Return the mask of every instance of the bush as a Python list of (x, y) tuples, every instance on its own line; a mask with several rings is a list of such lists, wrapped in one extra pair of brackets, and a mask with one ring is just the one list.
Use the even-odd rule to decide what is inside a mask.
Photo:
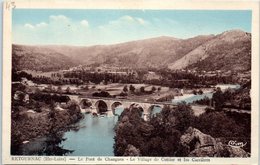
[(123, 97), (125, 96), (128, 96), (128, 94), (124, 92), (122, 92), (118, 95)]
[(209, 113), (204, 113), (199, 116), (194, 123), (194, 127), (198, 129), (202, 132), (210, 135), (216, 138), (223, 137), (234, 137), (241, 136), (243, 131), (243, 127), (242, 129), (233, 119), (229, 117), (223, 112), (207, 112)]
[[(114, 152), (116, 156), (120, 156), (139, 155), (139, 151), (141, 156), (187, 156), (186, 150), (182, 148), (179, 142), (181, 134), (190, 126), (194, 118), (193, 113), (190, 107), (185, 104), (181, 104), (176, 108), (165, 107), (159, 114), (152, 118), (149, 122), (145, 122), (141, 117), (142, 111), (137, 108), (132, 108), (124, 110), (122, 114), (120, 115), (118, 123), (116, 127), (116, 132), (114, 148)], [(133, 146), (128, 146), (131, 144)]]
[(94, 97), (112, 97), (109, 92), (105, 91), (100, 91), (102, 92), (95, 92), (91, 95)]

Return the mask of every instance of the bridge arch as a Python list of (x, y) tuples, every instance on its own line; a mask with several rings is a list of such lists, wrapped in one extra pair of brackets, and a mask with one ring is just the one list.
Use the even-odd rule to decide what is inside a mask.
[(129, 108), (133, 108), (133, 107), (142, 109), (143, 111), (144, 109), (140, 104), (136, 103), (132, 103), (132, 105), (131, 103)]
[(149, 113), (151, 117), (154, 117), (156, 114), (161, 112), (163, 107), (161, 105), (153, 104), (155, 105), (151, 105), (148, 109), (148, 113)]
[(122, 102), (118, 101), (115, 101), (113, 104), (112, 102), (111, 109), (114, 115), (119, 115), (122, 113), (117, 114), (116, 112), (116, 108), (119, 106), (122, 106), (123, 105)]
[(129, 108), (130, 108), (131, 111), (131, 108), (138, 108), (139, 109), (141, 113), (140, 112), (140, 117), (142, 117), (143, 118), (145, 110), (142, 106), (137, 103), (132, 103)]
[(86, 109), (92, 106), (92, 104), (90, 100), (88, 99), (82, 99), (79, 104), (80, 108), (82, 109)]
[(106, 113), (108, 111), (108, 107), (107, 103), (103, 100), (98, 100), (95, 104), (95, 105), (97, 112), (97, 113), (102, 114)]

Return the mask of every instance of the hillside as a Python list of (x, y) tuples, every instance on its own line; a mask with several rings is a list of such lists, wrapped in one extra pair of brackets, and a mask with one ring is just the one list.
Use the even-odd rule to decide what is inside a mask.
[(63, 69), (81, 64), (86, 65), (94, 64), (98, 65), (121, 66), (132, 68), (163, 68), (167, 67), (174, 70), (188, 68), (206, 70), (250, 70), (251, 52), (251, 34), (237, 30), (231, 30), (215, 36), (213, 35), (198, 36), (193, 38), (185, 39), (179, 39), (165, 36), (154, 38), (111, 45), (101, 45), (85, 47), (67, 46), (35, 46), (13, 45), (13, 60), (15, 65), (20, 69), (24, 69), (53, 70), (63, 68)]
[(195, 68), (201, 70), (234, 70), (238, 71), (243, 70), (250, 70), (251, 66), (251, 34), (243, 32), (244, 31), (235, 30), (233, 31), (225, 32), (216, 36), (211, 40), (207, 42), (185, 55), (184, 57), (169, 65), (171, 69), (180, 69), (188, 67), (188, 68), (193, 69)]
[(13, 45), (12, 48), (12, 65), (13, 69), (22, 70), (22, 69), (26, 69), (42, 71), (50, 71), (62, 69), (67, 69), (73, 66), (78, 66), (77, 62), (73, 60), (64, 54), (58, 53), (52, 50), (39, 49), (35, 47), (30, 47), (17, 45)]

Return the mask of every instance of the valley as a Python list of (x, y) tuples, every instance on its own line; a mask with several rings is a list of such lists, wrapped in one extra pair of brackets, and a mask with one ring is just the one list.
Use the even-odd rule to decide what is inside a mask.
[[(251, 110), (251, 34), (238, 30), (230, 30), (217, 35), (211, 35), (199, 36), (187, 39), (179, 39), (166, 36), (111, 45), (100, 45), (84, 47), (68, 46), (41, 46), (13, 45), (12, 54), (12, 140), (11, 152), (15, 155), (35, 155), (120, 156), (191, 156), (246, 157), (250, 156)], [(212, 150), (207, 150), (207, 155), (201, 155), (200, 151), (194, 150), (194, 144), (185, 142), (183, 138), (193, 131), (198, 132), (200, 136), (205, 136), (218, 144), (221, 150), (216, 151), (217, 155), (211, 155)], [(235, 153), (228, 145), (228, 141), (235, 138), (249, 144)], [(75, 145), (74, 139), (80, 139), (85, 145)], [(103, 150), (102, 146), (109, 146)], [(94, 142), (97, 137), (100, 141)], [(90, 149), (85, 149), (87, 145)]]

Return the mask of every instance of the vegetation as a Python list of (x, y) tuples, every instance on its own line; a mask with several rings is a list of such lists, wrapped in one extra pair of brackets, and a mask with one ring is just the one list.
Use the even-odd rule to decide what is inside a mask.
[[(232, 43), (226, 42), (228, 41), (223, 41), (218, 44), (215, 45), (217, 46), (212, 47), (210, 51), (208, 52), (210, 57), (193, 64), (188, 67), (188, 68), (193, 69), (191, 68), (196, 68), (199, 70), (204, 70), (208, 71), (215, 70), (234, 70), (232, 71), (250, 70), (251, 68), (251, 45), (250, 40), (246, 39), (247, 40), (238, 40)], [(240, 49), (240, 51), (236, 51)], [(251, 37), (251, 35), (248, 36)]]
[(130, 85), (129, 89), (133, 94), (135, 91), (135, 87), (132, 85)]
[(179, 143), (179, 139), (181, 135), (191, 124), (194, 118), (192, 110), (186, 105), (179, 105), (178, 108), (180, 111), (171, 110), (171, 108), (169, 107), (164, 108), (161, 113), (152, 118), (149, 122), (145, 122), (141, 117), (141, 111), (138, 109), (128, 109), (124, 110), (119, 119), (119, 121), (116, 127), (116, 134), (115, 139), (114, 152), (116, 156), (130, 156), (126, 154), (130, 144), (137, 151), (135, 156), (181, 156), (183, 153), (183, 147), (181, 147)]
[(91, 95), (94, 97), (110, 97), (110, 98), (114, 96), (111, 96), (109, 92), (105, 91), (101, 91), (99, 92), (95, 92)]
[(71, 67), (76, 65), (75, 61), (64, 55), (56, 52), (54, 51), (38, 51), (35, 49), (27, 50), (31, 48), (22, 47), (24, 46), (13, 45), (12, 48), (12, 68), (15, 69), (15, 68), (19, 70), (26, 69), (42, 71), (50, 71), (64, 69), (68, 69)]
[(236, 90), (230, 89), (225, 90), (224, 92), (219, 88), (217, 88), (215, 92), (213, 94), (212, 99), (210, 99), (207, 97), (205, 97), (200, 100), (195, 101), (194, 103), (202, 105), (207, 105), (214, 106), (215, 110), (221, 111), (224, 109), (234, 109), (238, 110), (242, 109), (243, 110), (251, 110), (251, 104), (250, 91), (251, 87), (250, 82), (247, 83), (241, 86), (242, 87)]
[[(149, 73), (147, 70), (138, 70), (136, 74), (128, 73), (127, 75), (123, 75), (103, 72), (97, 72), (81, 71), (69, 72), (63, 75), (64, 77), (69, 79), (71, 78), (76, 79), (80, 82), (92, 82), (98, 84), (102, 82), (109, 83), (125, 83), (129, 84), (134, 83), (144, 83), (154, 85), (158, 85), (167, 86), (173, 88), (184, 88), (182, 87), (191, 88), (195, 88), (208, 87), (211, 85), (215, 85), (219, 83), (233, 83), (234, 81), (232, 77), (228, 76), (222, 76), (218, 75), (207, 77), (209, 76), (200, 76), (204, 73), (192, 74), (194, 73), (189, 73), (185, 71), (174, 71), (166, 69), (154, 69), (154, 71), (164, 79), (155, 79), (149, 80), (141, 75)], [(129, 88), (130, 92), (136, 90), (130, 86)], [(124, 90), (129, 90), (126, 86)]]
[(208, 97), (204, 97), (203, 99), (195, 101), (194, 103), (202, 105), (210, 105), (211, 101)]
[[(199, 72), (195, 73), (190, 73), (186, 71), (174, 71), (167, 69), (154, 69), (152, 70), (162, 78), (149, 80), (141, 75), (149, 73), (147, 70), (140, 70), (136, 71), (136, 74), (131, 73), (131, 72), (126, 75), (122, 75), (118, 74), (103, 72), (93, 72), (81, 70), (77, 71), (72, 71), (64, 73), (64, 75), (57, 77), (58, 76), (53, 77), (39, 76), (35, 77), (23, 71), (13, 70), (12, 75), (12, 81), (20, 81), (22, 77), (24, 77), (32, 81), (37, 84), (52, 84), (57, 85), (70, 84), (74, 84), (78, 85), (91, 82), (98, 84), (102, 83), (106, 84), (111, 83), (124, 83), (128, 84), (143, 83), (147, 84), (164, 86), (172, 88), (192, 88), (197, 89), (205, 87), (210, 87), (211, 85), (215, 85), (221, 83), (226, 84), (230, 83), (231, 84), (237, 82), (236, 75), (232, 76), (219, 76), (221, 75), (207, 76)], [(125, 92), (131, 91), (132, 93), (137, 89), (131, 84), (128, 88), (126, 85), (123, 89), (124, 93)], [(196, 93), (202, 94), (202, 90), (195, 90)], [(144, 93), (144, 88), (140, 88), (141, 93)], [(155, 87), (151, 90), (156, 91)], [(157, 90), (159, 91), (162, 89), (160, 88)]]
[[(207, 112), (198, 117), (195, 117), (191, 108), (187, 105), (183, 103), (178, 105), (177, 108), (164, 107), (161, 112), (150, 119), (150, 121), (146, 122), (141, 118), (141, 111), (138, 109), (125, 109), (119, 118), (119, 121), (115, 128), (116, 134), (115, 139), (114, 150), (115, 156), (188, 156), (188, 151), (180, 142), (180, 138), (187, 128), (191, 126), (197, 128), (203, 132), (212, 136), (215, 138), (219, 138), (226, 142), (234, 137), (238, 138), (244, 142), (248, 142), (248, 146), (250, 146), (250, 129), (250, 117), (240, 124), (238, 118), (235, 118), (222, 112), (210, 111)], [(250, 147), (245, 149), (250, 153)], [(131, 147), (131, 153), (129, 151)]]
[[(47, 137), (46, 143), (48, 143), (46, 150), (43, 152), (33, 154), (59, 155), (65, 154), (68, 150), (64, 150), (58, 146), (58, 143), (62, 141), (60, 131), (64, 131), (68, 129), (70, 125), (76, 123), (83, 117), (78, 106), (75, 102), (70, 101), (67, 97), (57, 95), (45, 94), (36, 92), (29, 95), (30, 99), (29, 103), (24, 102), (22, 98), (18, 99), (14, 99), (12, 94), (12, 98), (11, 129), (11, 154), (23, 154), (20, 148), (23, 141), (30, 141), (36, 138), (43, 137)], [(26, 93), (26, 86), (20, 85), (13, 85), (12, 88), (13, 91), (18, 91), (18, 90), (22, 93)], [(64, 107), (63, 105), (64, 110), (56, 109), (56, 103), (60, 102), (68, 102)]]

